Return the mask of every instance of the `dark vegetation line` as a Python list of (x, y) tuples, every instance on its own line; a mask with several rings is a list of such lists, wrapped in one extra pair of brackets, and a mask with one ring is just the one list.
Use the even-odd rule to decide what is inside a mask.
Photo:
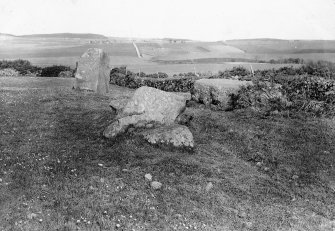
[(211, 63), (215, 63), (236, 62), (241, 62), (256, 63), (260, 63), (281, 64), (302, 64), (306, 63), (303, 59), (297, 58), (288, 58), (273, 60), (275, 59), (267, 60), (252, 59), (246, 58), (200, 58), (198, 59), (173, 60), (152, 60), (158, 63), (165, 64), (190, 64)]
[(27, 60), (18, 59), (18, 60), (9, 61), (7, 60), (0, 60), (0, 76), (24, 76), (47, 77), (74, 77), (75, 69), (71, 69), (69, 66), (57, 65), (42, 67), (35, 66), (33, 65)]

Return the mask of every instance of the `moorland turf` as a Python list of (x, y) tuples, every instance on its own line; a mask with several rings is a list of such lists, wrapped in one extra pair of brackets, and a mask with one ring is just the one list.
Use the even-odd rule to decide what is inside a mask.
[[(189, 126), (195, 138), (196, 147), (193, 153), (152, 147), (137, 137), (125, 134), (113, 140), (104, 139), (101, 132), (116, 117), (108, 105), (110, 97), (117, 98), (121, 88), (112, 87), (112, 93), (108, 96), (98, 96), (91, 93), (71, 91), (71, 79), (20, 78), (0, 78), (0, 230), (195, 230), (335, 230), (335, 122), (331, 120), (299, 117), (291, 118), (276, 115), (265, 118), (246, 110), (227, 112), (211, 111), (195, 104), (190, 109), (195, 115)], [(160, 190), (153, 190), (143, 176), (148, 173), (164, 185)], [(214, 186), (206, 188), (209, 182)]]

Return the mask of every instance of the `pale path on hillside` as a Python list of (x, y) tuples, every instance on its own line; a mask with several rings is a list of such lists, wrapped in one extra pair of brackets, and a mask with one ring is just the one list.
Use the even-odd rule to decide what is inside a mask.
[(134, 47), (135, 47), (135, 48), (138, 58), (142, 58), (142, 55), (141, 55), (139, 50), (135, 42), (132, 42)]

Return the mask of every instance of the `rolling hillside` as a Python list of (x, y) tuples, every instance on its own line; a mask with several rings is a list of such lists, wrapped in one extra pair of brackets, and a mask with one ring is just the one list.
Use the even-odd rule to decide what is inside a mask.
[(241, 40), (227, 40), (226, 42), (228, 45), (236, 47), (248, 53), (268, 53), (266, 54), (279, 53), (293, 54), (304, 53), (335, 53), (335, 40), (291, 40), (269, 39), (243, 39)]
[[(235, 40), (212, 42), (207, 42), (187, 40), (174, 38), (137, 38), (107, 37), (103, 35), (89, 34), (57, 33), (59, 34), (42, 34), (18, 36), (9, 34), (0, 34), (0, 59), (24, 59), (29, 60), (35, 65), (41, 66), (60, 65), (65, 65), (74, 67), (80, 56), (89, 48), (100, 48), (107, 52), (111, 58), (111, 66), (116, 66), (127, 65), (129, 69), (137, 72), (139, 70), (150, 73), (154, 73), (161, 71), (171, 74), (182, 72), (206, 72), (210, 71), (214, 72), (235, 66), (252, 64), (254, 68), (263, 68), (264, 65), (259, 65), (253, 64), (261, 61), (265, 61), (292, 58), (298, 58), (306, 60), (325, 60), (335, 62), (335, 41), (282, 40), (276, 39), (257, 39)], [(137, 55), (133, 41), (139, 49), (140, 56)], [(277, 68), (278, 65), (270, 65), (269, 68)]]
[(71, 38), (90, 39), (108, 39), (106, 36), (98, 34), (84, 33), (55, 33), (51, 34), (38, 34), (24, 35), (18, 36), (16, 37), (27, 38)]

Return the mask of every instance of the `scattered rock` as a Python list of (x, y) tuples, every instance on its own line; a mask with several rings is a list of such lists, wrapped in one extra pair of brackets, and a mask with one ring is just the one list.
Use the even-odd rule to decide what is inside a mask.
[(31, 219), (29, 220), (33, 219), (37, 217), (37, 214), (33, 213), (29, 213), (31, 214), (28, 214), (27, 218), (28, 216), (28, 219)]
[(243, 223), (243, 226), (249, 229), (251, 229), (253, 225), (253, 224), (254, 223), (247, 221)]
[(174, 93), (162, 91), (154, 88), (144, 86), (137, 89), (131, 99), (127, 103), (122, 112), (118, 114), (115, 121), (105, 129), (104, 136), (108, 138), (112, 138), (126, 131), (131, 124), (134, 128), (144, 127), (148, 124), (154, 124), (152, 125), (160, 124), (169, 125), (174, 123), (178, 115), (182, 113), (185, 109), (186, 101), (186, 97), (178, 95)]
[(212, 182), (209, 182), (206, 186), (205, 188), (206, 192), (209, 192), (213, 187), (213, 186)]
[(149, 181), (152, 181), (152, 175), (150, 174), (145, 174), (145, 179)]
[(104, 94), (109, 92), (109, 71), (110, 73), (109, 64), (109, 58), (107, 54), (101, 49), (95, 48), (90, 48), (83, 54), (79, 60), (77, 70), (75, 74), (76, 81), (74, 87), (76, 89), (93, 91), (100, 94)]
[(152, 181), (151, 183), (151, 187), (156, 190), (160, 189), (162, 187), (162, 183), (161, 183), (157, 181)]
[(174, 217), (178, 219), (182, 218), (182, 215), (180, 214), (176, 214), (172, 217)]
[(243, 210), (242, 210), (238, 212), (238, 217), (243, 218), (247, 217), (247, 213)]
[(297, 175), (293, 175), (292, 178), (294, 180), (298, 179), (300, 177)]
[(187, 127), (183, 125), (174, 124), (172, 125), (159, 127), (157, 128), (146, 130), (140, 133), (140, 135), (144, 137), (144, 139), (148, 141), (149, 143), (157, 145), (162, 145), (172, 146), (178, 148), (186, 148), (193, 149), (194, 147), (194, 141), (193, 136), (188, 127)]
[(245, 85), (252, 84), (250, 81), (242, 81), (230, 79), (201, 79), (196, 81), (195, 81), (193, 89), (191, 89), (192, 99), (197, 102), (205, 104), (207, 106), (216, 105), (216, 109), (225, 110), (229, 108), (230, 95), (236, 93), (240, 87)]

